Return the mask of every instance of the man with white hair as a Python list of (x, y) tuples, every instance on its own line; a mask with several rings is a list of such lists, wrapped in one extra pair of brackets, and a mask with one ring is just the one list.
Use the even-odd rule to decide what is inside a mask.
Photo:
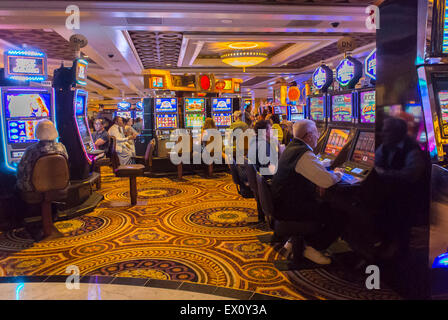
[(48, 154), (60, 154), (64, 156), (68, 159), (68, 155), (65, 146), (61, 143), (55, 141), (58, 137), (58, 133), (53, 123), (49, 120), (45, 119), (38, 122), (35, 129), (35, 138), (40, 141), (27, 147), (18, 166), (17, 175), (17, 188), (23, 192), (33, 192), (34, 188), (31, 181), (33, 168), (36, 161), (41, 157)]
[(318, 264), (330, 264), (332, 260), (320, 252), (328, 247), (339, 235), (338, 224), (339, 220), (335, 218), (333, 212), (316, 200), (316, 187), (327, 189), (340, 181), (343, 173), (337, 169), (334, 173), (327, 171), (312, 150), (317, 146), (319, 135), (315, 123), (310, 120), (302, 120), (295, 123), (293, 127), (293, 139), (280, 156), (277, 172), (273, 177), (272, 186), (275, 207), (276, 219), (280, 220), (307, 221), (315, 221), (324, 227), (316, 234), (305, 239), (306, 244), (303, 256)]
[(234, 122), (230, 125), (229, 130), (230, 130), (240, 129), (244, 131), (249, 128), (248, 127), (247, 123), (243, 121), (242, 120), (243, 115), (241, 111), (237, 110), (238, 111), (235, 111), (233, 115), (234, 119)]

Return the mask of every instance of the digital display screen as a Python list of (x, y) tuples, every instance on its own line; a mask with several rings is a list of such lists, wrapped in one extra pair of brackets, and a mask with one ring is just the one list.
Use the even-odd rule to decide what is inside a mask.
[(177, 112), (177, 99), (175, 98), (156, 98), (156, 108), (155, 112)]
[(8, 56), (8, 66), (7, 73), (10, 75), (39, 75), (44, 76), (46, 71), (45, 68), (45, 57), (38, 57), (16, 56)]
[(12, 120), (7, 122), (8, 132), (8, 142), (12, 144), (19, 143), (30, 143), (37, 142), (37, 139), (35, 137), (35, 128), (39, 120)]
[(129, 111), (117, 111), (116, 114), (117, 117), (120, 117), (124, 119), (130, 119), (131, 117), (131, 112)]
[(205, 119), (205, 115), (196, 113), (197, 114), (186, 114), (185, 117), (185, 127), (188, 128), (200, 128), (203, 126)]
[(21, 118), (23, 117), (28, 118), (47, 117), (51, 116), (51, 94), (46, 92), (45, 93), (29, 92), (22, 92), (19, 91), (15, 92), (4, 92), (5, 112), (5, 118)]
[(130, 102), (122, 101), (117, 104), (117, 109), (121, 111), (125, 111), (130, 109), (131, 108), (131, 104)]
[(76, 115), (84, 115), (85, 108), (86, 102), (86, 96), (84, 95), (79, 94), (76, 96), (75, 105), (75, 111)]
[(350, 94), (345, 94), (343, 95), (338, 95), (332, 96), (332, 121), (337, 122), (351, 122), (352, 120), (352, 95)]
[(286, 114), (286, 107), (282, 106), (274, 106), (274, 114)]
[(316, 121), (323, 121), (324, 119), (324, 97), (312, 97), (314, 98), (310, 98), (310, 110), (311, 120)]
[(375, 134), (372, 132), (360, 132), (351, 160), (355, 162), (367, 165), (373, 167), (375, 158)]
[(229, 98), (215, 98), (213, 99), (212, 100), (212, 111), (215, 112), (221, 112), (219, 111), (226, 112), (231, 112), (232, 110), (232, 100)]
[(185, 101), (185, 111), (188, 112), (204, 112), (205, 108), (205, 99), (201, 98), (185, 98), (184, 103)]
[(77, 60), (76, 69), (76, 82), (77, 84), (86, 85), (87, 75), (87, 65), (88, 65), (87, 61), (80, 59)]
[(445, 124), (448, 124), (448, 90), (443, 90), (438, 93), (439, 102), (441, 113), (442, 122)]
[(375, 95), (375, 91), (368, 91), (366, 92), (361, 92), (360, 97), (360, 105), (361, 119), (361, 123), (375, 123), (375, 108), (376, 104)]
[(82, 138), (84, 144), (88, 144), (90, 141), (90, 133), (87, 125), (86, 120), (84, 116), (77, 116), (76, 119), (77, 124), (80, 135)]
[(298, 113), (303, 114), (303, 106), (300, 105), (300, 106), (291, 105), (290, 108), (291, 115), (292, 114), (296, 114)]
[(231, 125), (232, 121), (232, 114), (230, 113), (214, 113), (213, 116), (214, 121), (217, 127), (228, 127)]
[(291, 114), (291, 119), (289, 120), (294, 122), (297, 121), (304, 120), (304, 114)]
[(327, 143), (325, 149), (325, 153), (329, 155), (338, 156), (338, 155), (344, 146), (347, 142), (350, 130), (338, 129), (331, 129)]
[(138, 118), (143, 119), (143, 111), (136, 111), (136, 118)]
[(448, 23), (447, 19), (448, 11), (448, 0), (445, 0), (445, 7), (444, 18), (443, 37), (442, 52), (446, 54), (447, 52), (448, 54)]
[(156, 128), (161, 129), (170, 129), (177, 128), (177, 115), (175, 114), (157, 114), (156, 117)]
[(141, 110), (143, 110), (143, 103), (144, 102), (140, 101), (136, 103), (136, 109)]
[(155, 88), (164, 88), (164, 81), (163, 77), (152, 77), (152, 87)]

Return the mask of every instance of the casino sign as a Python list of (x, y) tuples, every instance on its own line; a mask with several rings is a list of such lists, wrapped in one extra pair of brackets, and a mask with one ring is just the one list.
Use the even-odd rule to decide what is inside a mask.
[(4, 66), (5, 78), (21, 81), (45, 81), (47, 77), (47, 58), (45, 53), (36, 50), (28, 49), (22, 50), (10, 50), (4, 53)]
[(340, 84), (341, 86), (350, 88), (354, 88), (356, 84), (362, 76), (362, 70), (363, 66), (359, 61), (351, 57), (347, 57), (346, 59), (342, 60), (336, 69), (336, 79)]
[(374, 49), (367, 57), (365, 60), (365, 74), (373, 80), (376, 80), (376, 49)]
[(314, 71), (312, 78), (313, 84), (318, 90), (322, 90), (323, 91), (327, 90), (332, 83), (333, 81), (333, 73), (331, 69), (327, 66), (323, 64)]

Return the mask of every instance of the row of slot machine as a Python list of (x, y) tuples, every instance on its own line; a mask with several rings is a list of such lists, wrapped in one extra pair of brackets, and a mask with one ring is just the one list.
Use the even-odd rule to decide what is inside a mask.
[(144, 118), (143, 103), (142, 101), (138, 101), (133, 109), (131, 103), (126, 101), (122, 101), (117, 104), (117, 111), (114, 112), (114, 117), (118, 116), (125, 119), (133, 119), (135, 120), (139, 118), (143, 120)]
[[(54, 122), (59, 134), (58, 141), (64, 144), (68, 153), (71, 185), (69, 189), (69, 198), (66, 202), (68, 207), (82, 210), (82, 203), (90, 200), (99, 202), (102, 198), (94, 194), (90, 184), (85, 182), (92, 178), (92, 165), (96, 158), (102, 151), (96, 150), (89, 129), (87, 117), (87, 109), (88, 93), (82, 88), (86, 83), (88, 62), (80, 58), (74, 60), (72, 67), (62, 67), (55, 70), (52, 86), (48, 84), (41, 84), (46, 78), (46, 55), (38, 50), (11, 50), (4, 53), (6, 61), (4, 75), (0, 80), (0, 117), (1, 139), (0, 173), (2, 177), (11, 177), (15, 178), (18, 165), (27, 147), (38, 141), (35, 135), (35, 128), (38, 122), (44, 119)], [(21, 69), (17, 66), (24, 63), (37, 66), (30, 74), (22, 73), (15, 75), (14, 70)], [(90, 199), (91, 195), (98, 199)], [(35, 75), (37, 71), (40, 76)]]
[(320, 135), (318, 145), (315, 150), (324, 165), (331, 168), (343, 168), (345, 173), (342, 181), (350, 184), (361, 183), (371, 171), (374, 165), (375, 145), (375, 87), (361, 90), (334, 92), (330, 94), (324, 94), (308, 97), (308, 102), (304, 112), (304, 117), (315, 121)]
[[(218, 130), (224, 135), (226, 130), (232, 123), (233, 111), (239, 109), (239, 99), (235, 98), (186, 98), (180, 99), (172, 97), (166, 98), (154, 98), (154, 127), (157, 139), (157, 147), (159, 157), (166, 157), (172, 144), (169, 141), (171, 132), (176, 129), (181, 128), (186, 129), (192, 133), (193, 137), (201, 132), (206, 117), (212, 117)], [(183, 102), (181, 107), (178, 102)]]

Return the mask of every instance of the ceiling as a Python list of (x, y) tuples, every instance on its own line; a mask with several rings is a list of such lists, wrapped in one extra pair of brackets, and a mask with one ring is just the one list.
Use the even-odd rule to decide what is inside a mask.
[[(77, 1), (80, 11), (80, 30), (66, 29), (66, 7), (73, 3), (62, 1), (0, 1), (0, 56), (4, 50), (24, 46), (38, 48), (47, 53), (49, 64), (49, 74), (63, 62), (69, 66), (76, 53), (68, 41), (75, 32), (84, 35), (88, 41), (88, 45), (81, 49), (82, 55), (90, 62), (88, 72), (89, 76), (87, 89), (93, 102), (104, 99), (138, 98), (148, 93), (143, 86), (142, 71), (147, 68), (157, 68), (168, 69), (174, 74), (209, 72), (221, 77), (239, 77), (243, 79), (243, 93), (263, 97), (269, 95), (272, 83), (279, 78), (300, 81), (307, 80), (314, 69), (323, 61), (333, 66), (344, 56), (337, 49), (337, 41), (344, 36), (350, 36), (356, 41), (356, 48), (352, 53), (355, 57), (364, 58), (375, 46), (375, 32), (367, 29), (365, 23), (367, 16), (364, 8), (375, 1), (361, 0), (252, 0), (178, 1), (174, 2), (146, 1)], [(220, 59), (221, 54), (230, 50), (237, 42), (246, 42), (247, 46), (257, 45), (254, 50), (261, 50), (268, 54), (268, 60), (258, 65), (244, 70), (226, 65)]]

